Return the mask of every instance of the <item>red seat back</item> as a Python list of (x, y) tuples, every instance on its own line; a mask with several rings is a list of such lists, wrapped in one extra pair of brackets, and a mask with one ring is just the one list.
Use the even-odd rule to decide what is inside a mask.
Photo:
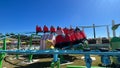
[(50, 28), (50, 32), (56, 32), (56, 30), (52, 25)]
[(47, 26), (45, 25), (44, 24), (43, 30), (44, 32), (48, 32), (49, 31)]
[(36, 31), (37, 33), (42, 31), (41, 27), (37, 25), (36, 27)]
[(86, 36), (84, 32), (85, 31), (81, 31), (81, 34), (83, 38), (86, 38)]
[(65, 42), (65, 36), (61, 35), (56, 36), (56, 37), (55, 41), (56, 39), (56, 44)]
[(66, 34), (65, 37), (65, 42), (71, 42), (72, 40), (69, 34)]

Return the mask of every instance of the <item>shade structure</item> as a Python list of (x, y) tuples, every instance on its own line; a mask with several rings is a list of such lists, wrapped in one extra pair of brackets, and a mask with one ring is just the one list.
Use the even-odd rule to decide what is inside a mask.
[(116, 30), (120, 25), (120, 24), (115, 24), (117, 25), (112, 26), (112, 30)]

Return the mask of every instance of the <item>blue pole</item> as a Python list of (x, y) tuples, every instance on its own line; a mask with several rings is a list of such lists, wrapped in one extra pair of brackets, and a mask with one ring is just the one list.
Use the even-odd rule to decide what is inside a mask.
[(87, 68), (91, 68), (92, 59), (91, 58), (89, 54), (87, 54), (86, 56), (85, 54), (85, 58), (86, 66)]
[(53, 54), (53, 61), (56, 62), (58, 61), (58, 54)]
[(101, 58), (102, 66), (106, 66), (111, 64), (110, 56), (106, 55), (101, 55)]

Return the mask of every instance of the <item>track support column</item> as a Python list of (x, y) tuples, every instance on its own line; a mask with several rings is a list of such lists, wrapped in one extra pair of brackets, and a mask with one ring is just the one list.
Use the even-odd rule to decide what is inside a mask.
[(53, 62), (51, 64), (51, 68), (56, 68), (57, 65), (57, 68), (60, 68), (60, 59), (58, 58), (58, 54), (54, 54), (53, 57)]
[[(18, 51), (20, 48), (20, 42), (21, 44), (20, 38), (20, 34), (18, 34), (18, 38), (17, 47)], [(16, 55), (16, 59), (19, 59), (19, 55), (17, 53)]]
[[(29, 62), (33, 62), (33, 54), (30, 54), (29, 57)], [(32, 43), (32, 39), (33, 35), (31, 35), (30, 42), (30, 49), (31, 51)]]
[[(0, 68), (2, 68), (2, 66), (3, 62), (2, 62), (5, 56), (5, 53), (1, 53), (0, 56)], [(6, 38), (4, 38), (3, 41), (3, 46), (2, 50), (6, 50)]]

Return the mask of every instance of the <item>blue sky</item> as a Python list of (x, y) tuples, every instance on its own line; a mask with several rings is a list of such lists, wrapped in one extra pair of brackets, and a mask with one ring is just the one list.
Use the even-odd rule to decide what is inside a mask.
[[(65, 27), (69, 27), (70, 25), (75, 26), (89, 26), (93, 24), (93, 23), (96, 25), (110, 25), (112, 24), (112, 20), (115, 20), (116, 23), (120, 23), (120, 0), (0, 0), (0, 31), (1, 33), (18, 32), (24, 32), (35, 31), (35, 27), (38, 23), (38, 25), (44, 27), (42, 26), (46, 25), (49, 27), (52, 25), (56, 27), (58, 26)], [(105, 27), (100, 27), (102, 28), (97, 28), (96, 31), (97, 37), (102, 37), (107, 36)], [(85, 29), (85, 33), (86, 33), (88, 37), (93, 37), (92, 29)], [(118, 30), (117, 30), (118, 31), (117, 34), (119, 37), (120, 33)], [(111, 37), (112, 35), (111, 29), (110, 28)], [(108, 27), (111, 28), (111, 27), (112, 26)]]

